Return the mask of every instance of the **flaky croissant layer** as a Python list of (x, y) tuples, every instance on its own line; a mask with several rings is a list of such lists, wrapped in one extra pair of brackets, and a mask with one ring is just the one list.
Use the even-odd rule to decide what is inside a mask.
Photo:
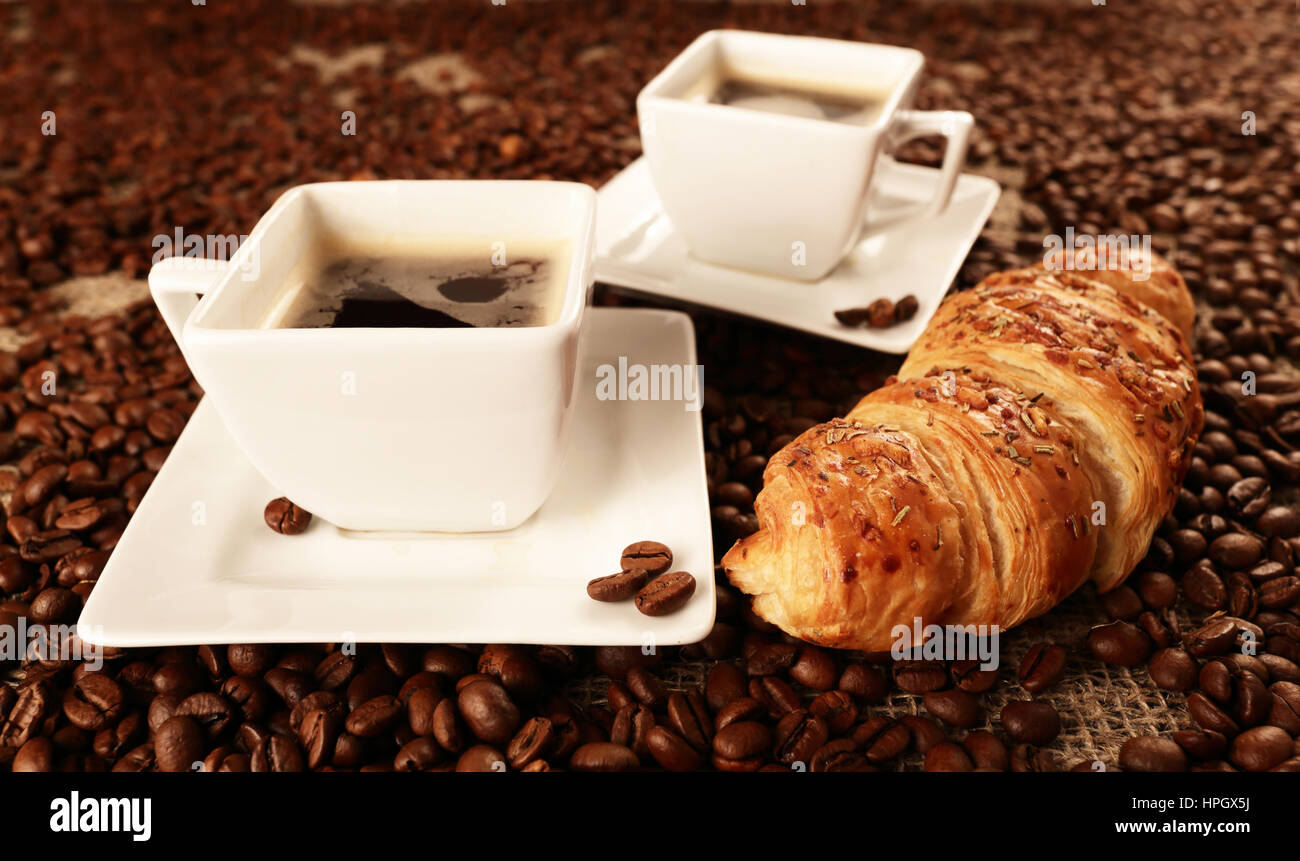
[(816, 426), (794, 440), (770, 459), (755, 506), (760, 528), (724, 555), (723, 566), (733, 584), (752, 596), (755, 613), (796, 637), (827, 646), (886, 652), (897, 624), (996, 625), (1005, 630), (1048, 610), (1090, 578), (1104, 591), (1120, 584), (1144, 554), (1156, 528), (1174, 502), (1204, 420), (1189, 344), (1192, 302), (1184, 282), (1168, 264), (1153, 255), (1140, 268), (1095, 272), (1038, 267), (994, 274), (973, 289), (947, 298), (914, 346), (895, 379), (862, 399), (846, 417)]

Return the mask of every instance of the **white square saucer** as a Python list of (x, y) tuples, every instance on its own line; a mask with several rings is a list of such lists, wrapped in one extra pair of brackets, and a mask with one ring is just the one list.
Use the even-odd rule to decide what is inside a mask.
[[(558, 485), (535, 516), (509, 532), (466, 534), (348, 533), (316, 517), (301, 536), (280, 536), (264, 525), (263, 508), (277, 493), (244, 458), (208, 401), (201, 402), (127, 527), (81, 614), (79, 634), (89, 642), (115, 647), (274, 642), (550, 643), (576, 645), (675, 645), (700, 641), (712, 628), (716, 606), (700, 411), (689, 411), (682, 400), (599, 400), (596, 369), (602, 365), (697, 365), (693, 325), (686, 314), (661, 309), (588, 309), (571, 445)], [(619, 554), (628, 543), (646, 538), (663, 542), (675, 552), (674, 569), (695, 573), (698, 588), (687, 605), (674, 614), (653, 618), (640, 614), (631, 602), (597, 603), (584, 592), (588, 580), (618, 571)], [(510, 451), (486, 451), (468, 456), (510, 458)]]
[[(881, 158), (876, 168), (864, 237), (839, 266), (819, 282), (801, 282), (708, 264), (693, 257), (660, 206), (645, 158), (638, 159), (598, 191), (596, 279), (608, 284), (740, 314), (889, 353), (905, 354), (936, 310), (988, 218), (1000, 194), (1000, 186), (990, 178), (969, 174), (960, 174), (949, 206), (937, 217), (923, 221), (904, 217), (932, 198), (940, 171)], [(896, 301), (909, 293), (917, 297), (920, 309), (910, 321), (884, 329), (846, 327), (835, 320), (834, 311), (863, 306), (882, 296)]]

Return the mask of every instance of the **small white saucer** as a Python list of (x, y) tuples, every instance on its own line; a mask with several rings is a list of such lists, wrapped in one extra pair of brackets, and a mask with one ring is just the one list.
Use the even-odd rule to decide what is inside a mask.
[[(489, 642), (588, 645), (674, 645), (699, 641), (711, 630), (716, 605), (700, 411), (688, 411), (681, 400), (599, 400), (596, 368), (605, 363), (696, 365), (694, 329), (688, 315), (670, 310), (592, 308), (586, 325), (573, 434), (559, 484), (537, 514), (514, 531), (463, 535), (347, 533), (316, 517), (301, 536), (278, 536), (263, 523), (263, 506), (278, 494), (244, 458), (207, 400), (199, 405), (124, 533), (79, 619), (80, 635), (90, 642), (119, 647), (258, 642)], [(638, 613), (632, 602), (597, 603), (584, 592), (589, 579), (616, 572), (623, 547), (642, 538), (662, 541), (676, 554), (673, 568), (696, 574), (697, 591), (682, 611), (655, 619)], [(511, 451), (481, 451), (466, 456), (510, 459)]]
[[(929, 221), (904, 217), (932, 198), (939, 170), (881, 159), (873, 183), (865, 237), (836, 269), (819, 282), (800, 282), (712, 265), (694, 258), (660, 207), (646, 160), (641, 157), (607, 183), (598, 191), (596, 278), (601, 282), (691, 303), (713, 307), (881, 351), (905, 354), (932, 316), (986, 222), (1001, 192), (993, 179), (962, 173), (946, 211)], [(895, 300), (913, 293), (919, 301), (918, 313), (909, 322), (883, 329), (852, 328), (841, 325), (834, 317), (835, 310), (864, 306), (880, 296)]]

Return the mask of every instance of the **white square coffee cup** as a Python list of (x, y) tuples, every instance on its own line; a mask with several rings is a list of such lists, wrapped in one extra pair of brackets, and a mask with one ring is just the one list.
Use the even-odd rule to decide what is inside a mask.
[[(531, 516), (554, 487), (563, 460), (575, 403), (580, 332), (593, 283), (595, 193), (590, 187), (576, 183), (505, 181), (380, 181), (324, 183), (294, 187), (278, 199), (228, 263), (176, 257), (162, 260), (149, 273), (150, 290), (196, 378), (247, 458), (280, 493), (319, 517), (349, 530), (468, 532), (510, 530)], [(265, 328), (267, 312), (340, 240), (379, 255), (386, 249), (436, 254), (441, 243), (453, 242), (458, 254), (479, 243), (486, 263), (501, 242), (508, 261), (512, 242), (564, 244), (565, 290), (553, 323), (520, 328)]]
[[(945, 158), (935, 196), (918, 216), (935, 215), (946, 207), (962, 167), (973, 119), (966, 111), (911, 111), (923, 64), (922, 53), (895, 46), (744, 31), (716, 30), (702, 34), (640, 92), (637, 105), (643, 147), (663, 209), (694, 255), (705, 261), (797, 280), (818, 280), (831, 271), (861, 237), (868, 193), (877, 159), (908, 139), (935, 133), (947, 137)], [(756, 111), (707, 101), (708, 83), (723, 78), (728, 70), (745, 80), (793, 85), (802, 90), (844, 95), (868, 94), (884, 103), (875, 120), (863, 125)]]

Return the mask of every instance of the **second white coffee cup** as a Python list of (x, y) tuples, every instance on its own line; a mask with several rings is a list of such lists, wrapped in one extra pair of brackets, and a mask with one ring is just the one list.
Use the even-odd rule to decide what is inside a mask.
[[(869, 191), (878, 158), (915, 136), (943, 135), (948, 141), (934, 197), (917, 216), (936, 214), (946, 207), (964, 162), (973, 117), (965, 111), (912, 111), (924, 58), (915, 50), (894, 46), (721, 29), (701, 35), (639, 93), (637, 104), (643, 146), (663, 209), (695, 256), (709, 262), (799, 280), (819, 280), (837, 265), (861, 237)], [(865, 98), (876, 103), (869, 122), (852, 123), (741, 108), (709, 101), (710, 86), (731, 76), (834, 97)]]

